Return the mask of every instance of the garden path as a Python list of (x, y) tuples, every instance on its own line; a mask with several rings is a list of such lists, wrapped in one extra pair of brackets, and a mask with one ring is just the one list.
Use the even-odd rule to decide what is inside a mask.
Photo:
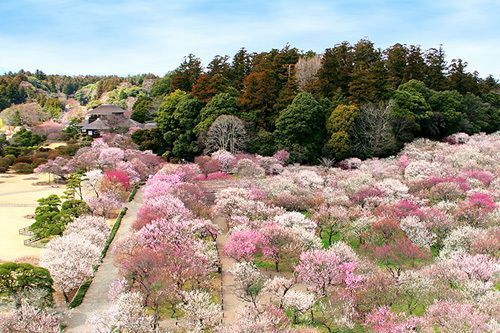
[(235, 324), (237, 321), (238, 315), (244, 311), (245, 303), (237, 296), (234, 279), (233, 275), (229, 271), (232, 266), (236, 261), (224, 254), (223, 250), (226, 243), (228, 231), (228, 226), (225, 218), (221, 216), (217, 216), (214, 221), (221, 230), (221, 235), (218, 236), (217, 241), (217, 247), (219, 254), (221, 263), (222, 271), (221, 277), (222, 281), (222, 288), (223, 324), (228, 325)]
[(91, 328), (87, 321), (91, 314), (95, 312), (102, 312), (108, 309), (110, 305), (108, 298), (108, 289), (113, 280), (119, 278), (119, 269), (114, 263), (115, 256), (112, 250), (113, 245), (119, 240), (127, 236), (137, 215), (139, 209), (142, 203), (142, 189), (139, 189), (133, 201), (127, 204), (128, 210), (121, 222), (120, 227), (107, 254), (95, 275), (92, 283), (88, 290), (84, 299), (81, 305), (73, 310), (65, 332), (70, 333), (87, 333), (91, 332)]

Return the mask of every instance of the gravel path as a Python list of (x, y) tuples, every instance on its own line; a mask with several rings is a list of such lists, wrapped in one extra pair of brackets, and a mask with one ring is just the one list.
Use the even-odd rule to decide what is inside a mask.
[[(111, 250), (112, 244), (107, 254), (97, 272), (90, 287), (87, 292), (82, 304), (78, 307), (72, 310), (72, 314), (68, 322), (68, 326), (65, 331), (69, 333), (86, 333), (91, 332), (90, 327), (86, 322), (90, 315), (97, 311), (101, 312), (106, 310), (110, 305), (107, 297), (109, 287), (112, 281), (119, 277), (119, 270), (114, 263), (114, 255)], [(142, 202), (142, 189), (139, 189), (133, 201), (127, 205), (128, 209), (126, 214), (123, 219), (113, 242), (114, 243), (128, 234), (134, 221), (136, 220), (136, 216)]]

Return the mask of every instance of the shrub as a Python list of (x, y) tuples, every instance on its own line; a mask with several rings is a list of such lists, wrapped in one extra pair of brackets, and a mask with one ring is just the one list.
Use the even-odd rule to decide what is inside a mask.
[(14, 160), (13, 164), (23, 163), (27, 163), (29, 164), (33, 162), (31, 157), (27, 156), (19, 156)]
[(9, 169), (10, 165), (10, 163), (9, 159), (5, 158), (0, 158), (0, 173), (4, 173), (5, 172)]
[(9, 154), (4, 157), (9, 160), (9, 166), (13, 164), (15, 160), (16, 157), (13, 155), (11, 154)]
[(24, 163), (16, 163), (18, 164), (14, 164), (13, 168), (16, 173), (24, 174), (28, 174), (33, 173), (34, 167), (32, 164)]
[(35, 168), (41, 165), (46, 163), (48, 160), (45, 158), (33, 158), (33, 162), (32, 163)]

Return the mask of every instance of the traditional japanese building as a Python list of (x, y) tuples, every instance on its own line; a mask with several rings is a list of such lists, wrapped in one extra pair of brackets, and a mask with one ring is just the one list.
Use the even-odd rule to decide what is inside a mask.
[(106, 132), (121, 133), (125, 133), (134, 128), (137, 129), (148, 129), (153, 128), (157, 125), (154, 123), (148, 123), (144, 124), (133, 120), (127, 115), (127, 112), (118, 106), (109, 104), (104, 104), (90, 111), (82, 122), (77, 125), (81, 128), (81, 132), (93, 137), (97, 137)]

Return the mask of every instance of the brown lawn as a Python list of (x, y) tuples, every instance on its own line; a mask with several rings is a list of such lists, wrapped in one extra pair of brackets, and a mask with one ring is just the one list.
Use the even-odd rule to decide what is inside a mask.
[(42, 249), (24, 246), (23, 241), (29, 237), (19, 235), (19, 229), (30, 225), (35, 220), (26, 218), (27, 215), (33, 214), (37, 204), (37, 199), (53, 194), (61, 195), (64, 190), (64, 185), (35, 185), (35, 183), (48, 181), (48, 174), (31, 174), (27, 175), (7, 174), (0, 174), (0, 261), (12, 261), (24, 257), (38, 257)]

